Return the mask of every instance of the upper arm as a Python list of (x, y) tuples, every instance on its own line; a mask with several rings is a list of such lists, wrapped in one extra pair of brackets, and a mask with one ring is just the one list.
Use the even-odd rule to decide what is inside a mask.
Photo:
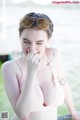
[(59, 51), (57, 51), (56, 56), (56, 60), (57, 72), (58, 77), (59, 81), (63, 79), (66, 79), (65, 73), (63, 65), (63, 61), (61, 52)]
[(52, 66), (56, 74), (58, 81), (62, 81), (65, 82), (66, 80), (65, 72), (64, 69), (62, 55), (61, 53), (58, 49), (54, 48), (51, 50), (52, 57), (53, 55), (52, 61), (53, 59)]
[(14, 65), (10, 62), (7, 62), (3, 64), (1, 68), (3, 80), (4, 81), (4, 85), (7, 95), (12, 106), (15, 112), (16, 104), (20, 94), (18, 82), (16, 75), (15, 69)]

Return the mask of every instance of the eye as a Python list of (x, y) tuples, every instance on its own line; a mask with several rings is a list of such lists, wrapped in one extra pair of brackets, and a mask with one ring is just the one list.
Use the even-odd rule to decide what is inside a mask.
[(30, 44), (30, 42), (24, 41), (22, 42), (29, 44)]
[(42, 43), (37, 43), (38, 45), (42, 45)]

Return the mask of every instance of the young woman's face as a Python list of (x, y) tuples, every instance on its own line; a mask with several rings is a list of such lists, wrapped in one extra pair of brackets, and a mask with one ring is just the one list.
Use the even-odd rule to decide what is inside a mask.
[(28, 52), (27, 54), (29, 48), (29, 52), (32, 51), (37, 50), (40, 54), (41, 55), (43, 56), (45, 52), (45, 49), (48, 43), (48, 38), (47, 33), (43, 30), (41, 30), (29, 28), (27, 29), (26, 29), (22, 32), (21, 37), (21, 45), (23, 53), (27, 56)]

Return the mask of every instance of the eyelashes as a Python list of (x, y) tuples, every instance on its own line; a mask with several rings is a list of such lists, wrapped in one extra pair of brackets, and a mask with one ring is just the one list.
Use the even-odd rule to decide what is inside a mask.
[[(32, 43), (24, 41), (24, 43), (31, 45), (30, 44)], [(38, 45), (42, 45), (44, 43), (35, 43)]]

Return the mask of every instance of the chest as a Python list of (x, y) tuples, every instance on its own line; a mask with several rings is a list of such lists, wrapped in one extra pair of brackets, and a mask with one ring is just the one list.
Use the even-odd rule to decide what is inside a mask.
[(46, 105), (50, 104), (55, 96), (55, 88), (54, 83), (52, 78), (52, 74), (50, 69), (47, 65), (47, 67), (42, 69), (42, 70), (38, 72), (36, 78), (35, 83), (34, 96), (33, 94), (35, 101), (36, 99), (36, 104), (39, 103), (43, 103), (41, 104), (45, 103)]

